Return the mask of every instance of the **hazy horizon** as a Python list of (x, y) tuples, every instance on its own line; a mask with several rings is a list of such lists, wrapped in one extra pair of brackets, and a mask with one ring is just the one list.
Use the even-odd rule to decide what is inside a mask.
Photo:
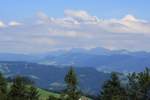
[(0, 48), (0, 52), (17, 53), (32, 53), (47, 52), (60, 49), (63, 50), (74, 48), (90, 48), (101, 47), (113, 50), (120, 50), (124, 49), (130, 51), (150, 51), (150, 45), (149, 47), (150, 39), (150, 14), (147, 13), (147, 11), (150, 7), (149, 6), (150, 1), (139, 1), (141, 0), (134, 1), (128, 0), (124, 1), (120, 0), (81, 0), (76, 0), (68, 1), (64, 0), (60, 1), (56, 0), (55, 1), (47, 0), (46, 1), (40, 0), (26, 0), (22, 1), (12, 0), (4, 0), (0, 2)]

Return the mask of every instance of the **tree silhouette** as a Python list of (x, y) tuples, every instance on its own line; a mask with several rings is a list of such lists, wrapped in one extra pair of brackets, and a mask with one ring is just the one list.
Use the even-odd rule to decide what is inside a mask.
[(65, 77), (65, 81), (67, 86), (66, 92), (66, 96), (65, 94), (67, 100), (78, 100), (80, 97), (80, 93), (78, 89), (78, 82), (76, 74), (73, 68), (71, 67)]
[(0, 100), (6, 100), (7, 94), (7, 83), (5, 79), (1, 73), (0, 74)]
[(126, 94), (125, 90), (121, 85), (119, 78), (116, 73), (112, 73), (111, 75), (111, 79), (107, 81), (104, 85), (100, 94), (99, 100), (128, 100), (126, 98)]
[(11, 89), (8, 95), (9, 95), (9, 100), (27, 100), (26, 92), (26, 88), (23, 80), (22, 81), (22, 77), (18, 76), (13, 80), (13, 83), (11, 87)]
[(28, 100), (39, 100), (39, 95), (40, 97), (39, 92), (40, 91), (36, 90), (38, 89), (33, 86), (30, 86), (28, 89), (27, 96)]
[(129, 81), (127, 85), (127, 88), (128, 92), (127, 90), (128, 96), (128, 98), (134, 100), (150, 100), (150, 71), (147, 67), (145, 70), (145, 71), (138, 73), (133, 73), (128, 75), (128, 79)]

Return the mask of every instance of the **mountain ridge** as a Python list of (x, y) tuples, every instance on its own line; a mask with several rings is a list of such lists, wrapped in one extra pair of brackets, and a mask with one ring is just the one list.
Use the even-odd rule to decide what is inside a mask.
[(92, 67), (102, 71), (110, 71), (127, 72), (140, 71), (150, 66), (150, 52), (140, 51), (133, 52), (125, 50), (111, 50), (103, 48), (97, 47), (98, 48), (87, 49), (79, 48), (75, 48), (68, 50), (61, 50), (53, 51), (45, 53), (33, 54), (18, 54), (4, 53), (0, 53), (0, 61), (22, 61), (31, 62), (48, 65), (63, 66), (67, 66), (86, 67)]

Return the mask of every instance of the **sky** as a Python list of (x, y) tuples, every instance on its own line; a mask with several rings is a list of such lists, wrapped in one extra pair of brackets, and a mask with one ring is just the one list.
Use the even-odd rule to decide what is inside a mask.
[(150, 39), (150, 16), (149, 12), (150, 6), (150, 0), (0, 0), (0, 52), (19, 53), (32, 53), (47, 52), (55, 50), (63, 49), (80, 48), (90, 48), (101, 47), (118, 50), (122, 49), (126, 49), (130, 51), (150, 51), (150, 45), (149, 47)]

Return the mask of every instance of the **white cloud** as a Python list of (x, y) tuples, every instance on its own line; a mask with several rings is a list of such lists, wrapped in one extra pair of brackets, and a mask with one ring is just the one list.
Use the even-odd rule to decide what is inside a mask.
[(125, 16), (125, 17), (121, 19), (120, 23), (126, 26), (127, 27), (129, 32), (134, 33), (149, 34), (150, 34), (150, 22), (144, 20), (138, 19), (135, 17), (131, 15), (129, 15)]
[(96, 20), (96, 23), (99, 19), (95, 16), (92, 16), (85, 11), (81, 10), (80, 11), (70, 10), (65, 10), (64, 14), (65, 12), (65, 17), (69, 17), (81, 22), (83, 21), (84, 22), (95, 22)]
[(4, 28), (6, 25), (5, 26), (4, 22), (0, 21), (0, 28)]
[(21, 23), (16, 21), (12, 21), (7, 24), (10, 26), (19, 26), (23, 24)]
[(122, 17), (122, 21), (123, 21), (132, 22), (130, 21), (135, 22), (139, 22), (141, 20), (139, 20), (132, 15), (129, 14), (127, 15), (123, 18)]
[(15, 21), (8, 23), (8, 25), (4, 25), (4, 23), (0, 22), (0, 27), (3, 26), (11, 26), (24, 25), (21, 27), (6, 27), (1, 30), (0, 31), (0, 36), (1, 34), (0, 40), (1, 44), (0, 45), (0, 50), (11, 50), (23, 52), (45, 52), (54, 49), (78, 47), (82, 47), (89, 48), (99, 46), (108, 48), (113, 49), (117, 49), (140, 50), (145, 50), (150, 51), (150, 48), (148, 43), (150, 43), (150, 22), (142, 19), (140, 19), (132, 15), (131, 14), (119, 19), (114, 18), (110, 19), (105, 19), (99, 18), (95, 16), (90, 15), (89, 13), (85, 11), (65, 10), (64, 15), (64, 17), (60, 18), (56, 18), (47, 16), (45, 13), (41, 12), (38, 13), (37, 16), (31, 19), (22, 21), (22, 23)]

